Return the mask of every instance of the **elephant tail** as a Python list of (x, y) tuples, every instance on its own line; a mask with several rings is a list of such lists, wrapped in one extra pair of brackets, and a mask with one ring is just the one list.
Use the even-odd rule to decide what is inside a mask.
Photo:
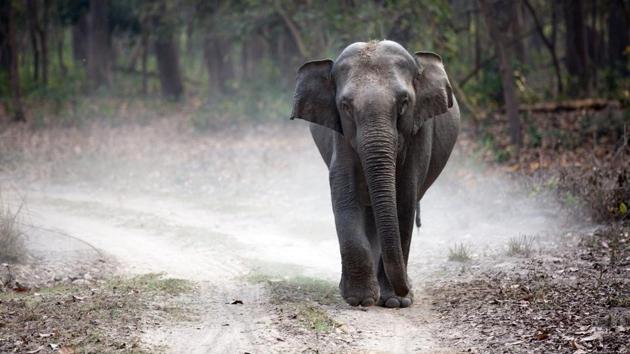
[(420, 201), (418, 201), (416, 207), (416, 213), (415, 220), (416, 226), (418, 229), (419, 230), (421, 226), (421, 222), (420, 205)]

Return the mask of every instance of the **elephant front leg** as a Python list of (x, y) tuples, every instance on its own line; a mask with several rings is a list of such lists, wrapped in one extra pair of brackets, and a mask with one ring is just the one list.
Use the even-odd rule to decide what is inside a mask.
[[(392, 308), (402, 308), (409, 307), (413, 302), (413, 293), (411, 289), (405, 297), (397, 296), (385, 273), (383, 263), (381, 257), (378, 267), (378, 280), (380, 288), (380, 296), (377, 305)], [(401, 231), (401, 240), (404, 258), (405, 258), (405, 267), (408, 262), (412, 232), (414, 223), (415, 208), (412, 208), (413, 212), (409, 215), (399, 213), (399, 223)], [(411, 287), (411, 281), (408, 281)]]
[[(407, 267), (416, 213), (416, 209), (420, 202), (415, 202), (416, 189), (411, 179), (402, 179), (407, 183), (399, 183), (397, 196), (399, 224), (402, 250), (405, 262), (405, 267)], [(380, 289), (380, 297), (377, 305), (392, 308), (403, 307), (409, 307), (413, 302), (413, 292), (410, 290), (407, 296), (403, 297), (396, 295), (385, 273), (383, 263), (381, 258), (378, 267), (378, 278)], [(411, 281), (408, 281), (411, 287)]]
[(363, 221), (365, 217), (364, 211), (359, 209), (349, 210), (339, 210), (335, 208), (335, 217), (340, 249), (342, 264), (342, 272), (340, 284), (340, 289), (342, 296), (347, 303), (353, 306), (371, 306), (376, 304), (379, 298), (379, 286), (376, 275), (375, 263), (372, 254), (370, 243), (366, 235)]

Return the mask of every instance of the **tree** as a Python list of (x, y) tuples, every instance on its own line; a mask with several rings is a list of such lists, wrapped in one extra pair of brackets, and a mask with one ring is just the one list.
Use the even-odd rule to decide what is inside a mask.
[(10, 88), (12, 96), (13, 121), (18, 122), (25, 121), (25, 117), (21, 97), (21, 89), (20, 85), (18, 49), (16, 38), (15, 19), (14, 2), (10, 0), (4, 0), (0, 2), (0, 28), (6, 31), (1, 38), (4, 42), (2, 46), (2, 56), (7, 55), (6, 63), (3, 58), (3, 64), (7, 64), (8, 73), (10, 84)]
[(485, 19), (491, 38), (494, 38), (495, 50), (499, 60), (499, 64), (503, 95), (505, 103), (505, 108), (508, 118), (511, 141), (518, 149), (522, 144), (522, 135), (520, 118), (518, 112), (518, 98), (516, 94), (514, 77), (511, 63), (511, 59), (507, 50), (507, 41), (504, 34), (506, 21), (501, 21), (499, 13), (493, 6), (504, 5), (498, 1), (491, 5), (490, 0), (479, 0), (480, 7)]
[(71, 29), (72, 41), (72, 56), (75, 63), (81, 66), (86, 65), (87, 61), (87, 42), (88, 22), (88, 18), (86, 10), (80, 9), (78, 17), (75, 23), (74, 22)]
[(590, 93), (591, 88), (589, 64), (589, 59), (587, 49), (587, 37), (586, 26), (584, 22), (583, 0), (563, 0), (563, 5), (566, 33), (565, 41), (566, 45), (565, 64), (571, 80), (570, 92), (574, 94), (586, 94)]
[[(547, 48), (551, 56), (555, 72), (556, 77), (557, 89), (558, 93), (562, 93), (563, 91), (562, 77), (560, 65), (558, 60), (555, 45), (556, 47), (555, 38), (555, 23), (556, 19), (555, 16), (552, 16), (552, 21), (554, 26), (552, 30), (552, 35), (551, 39), (546, 36), (542, 25), (533, 6), (531, 4), (529, 0), (524, 0), (524, 3), (531, 15), (532, 19), (533, 19), (538, 33), (541, 39)], [(553, 9), (551, 10), (555, 13), (555, 6), (556, 5), (552, 4)]]
[(41, 66), (42, 76), (42, 83), (44, 87), (48, 85), (49, 69), (49, 61), (48, 38), (49, 27), (50, 5), (50, 0), (43, 0), (44, 7), (43, 12), (42, 25), (38, 26), (38, 30), (40, 39), (41, 50), (42, 56)]
[(173, 34), (168, 31), (159, 31), (161, 32), (155, 42), (155, 50), (161, 87), (163, 95), (168, 98), (179, 100), (184, 92), (180, 69), (178, 48)]
[(38, 39), (40, 32), (38, 29), (39, 26), (38, 11), (36, 4), (34, 0), (27, 0), (26, 4), (28, 12), (29, 36), (31, 43), (31, 48), (33, 56), (33, 79), (35, 82), (39, 81), (40, 73), (40, 47)]
[(611, 0), (609, 6), (610, 6), (607, 26), (608, 28), (608, 56), (610, 66), (613, 72), (611, 76), (612, 86), (614, 87), (618, 77), (627, 77), (628, 73), (628, 61), (626, 49), (629, 45), (630, 30), (629, 19), (630, 8), (626, 2), (624, 6), (623, 0)]
[(108, 0), (91, 0), (87, 20), (87, 71), (88, 87), (92, 90), (96, 89), (103, 85), (108, 85), (110, 80), (109, 43), (108, 10)]

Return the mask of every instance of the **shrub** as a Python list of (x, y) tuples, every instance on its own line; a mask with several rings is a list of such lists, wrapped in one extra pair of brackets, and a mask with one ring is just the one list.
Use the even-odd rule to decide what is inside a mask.
[(22, 261), (25, 255), (23, 236), (19, 226), (19, 222), (18, 218), (21, 210), (21, 206), (15, 213), (0, 199), (0, 262), (18, 262)]

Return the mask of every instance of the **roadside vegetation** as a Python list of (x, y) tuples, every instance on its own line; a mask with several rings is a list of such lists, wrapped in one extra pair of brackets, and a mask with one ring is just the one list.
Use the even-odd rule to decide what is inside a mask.
[[(3, 199), (0, 190), (0, 263), (16, 263), (24, 261), (26, 256), (26, 252), (24, 244), (24, 236), (20, 228), (19, 220), (21, 207), (14, 211), (9, 206)], [(3, 286), (2, 281), (0, 278), (0, 290)]]
[(140, 340), (139, 336), (143, 329), (161, 323), (187, 320), (190, 316), (178, 300), (179, 295), (195, 291), (192, 284), (183, 280), (166, 278), (159, 274), (148, 274), (130, 278), (118, 277), (96, 281), (86, 284), (60, 283), (50, 287), (22, 292), (10, 292), (0, 293), (0, 352), (20, 352), (27, 353), (48, 352), (71, 353), (91, 353), (114, 352), (152, 353), (160, 348), (147, 348)]
[(250, 282), (263, 284), (269, 292), (270, 301), (283, 316), (288, 316), (290, 326), (295, 324), (309, 331), (325, 334), (333, 332), (341, 325), (330, 317), (324, 306), (343, 303), (336, 285), (329, 282), (314, 278), (302, 276), (296, 276), (289, 278), (276, 278), (260, 274), (254, 274), (247, 277)]
[(450, 248), (449, 247), (448, 256), (448, 260), (455, 262), (462, 262), (460, 263), (468, 262), (472, 260), (471, 255), (471, 251), (469, 247), (463, 243), (459, 243)]
[(533, 237), (526, 235), (520, 235), (522, 236), (513, 237), (508, 240), (507, 249), (507, 256), (527, 257), (531, 256), (534, 250), (533, 245), (534, 245), (534, 241)]
[[(564, 247), (548, 253), (543, 257), (522, 258), (513, 268), (500, 270), (483, 268), (473, 269), (465, 280), (441, 279), (427, 288), (435, 309), (448, 324), (449, 330), (441, 334), (446, 338), (457, 337), (456, 345), (460, 348), (474, 352), (494, 352), (527, 353), (535, 352), (576, 353), (598, 352), (607, 353), (622, 353), (630, 351), (630, 303), (627, 298), (630, 293), (630, 235), (627, 228), (604, 226), (590, 234), (567, 236), (577, 243), (577, 247)], [(522, 249), (520, 241), (518, 249)]]

